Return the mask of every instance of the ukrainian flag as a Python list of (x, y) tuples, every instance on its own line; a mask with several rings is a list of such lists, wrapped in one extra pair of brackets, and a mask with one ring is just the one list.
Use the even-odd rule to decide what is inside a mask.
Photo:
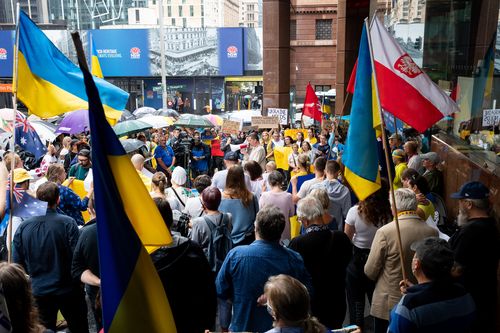
[(110, 125), (105, 120), (104, 112), (94, 80), (86, 67), (82, 69), (89, 102), (89, 122), (93, 144), (92, 155), (97, 217), (98, 237), (104, 329), (105, 333), (150, 332), (176, 333), (176, 329), (172, 313), (162, 284), (146, 248), (153, 249), (170, 243), (172, 238), (158, 210)]
[[(18, 76), (14, 78), (14, 87), (17, 87), (17, 96), (28, 108), (31, 112), (43, 118), (47, 118), (67, 112), (80, 109), (87, 109), (88, 104), (81, 70), (75, 65), (61, 52), (57, 48), (25, 13), (21, 12), (19, 20), (19, 53)], [(121, 111), (125, 108), (129, 94), (103, 79), (96, 79), (96, 83), (107, 117), (115, 119), (121, 115)]]
[(494, 70), (495, 53), (496, 39), (496, 33), (492, 39), (480, 66), (478, 67), (474, 78), (474, 82), (472, 104), (472, 116), (476, 117), (481, 115), (483, 110), (491, 107)]
[(90, 38), (91, 50), (91, 74), (99, 78), (103, 78), (103, 75), (101, 67), (99, 62), (98, 55), (96, 50), (94, 41), (92, 36), (92, 34)]
[(373, 109), (375, 105), (372, 98), (372, 72), (366, 28), (363, 28), (358, 57), (353, 98), (352, 102), (350, 123), (345, 151), (343, 157), (343, 162), (345, 166), (345, 177), (359, 200), (363, 200), (373, 193), (380, 189), (380, 181), (375, 126)]

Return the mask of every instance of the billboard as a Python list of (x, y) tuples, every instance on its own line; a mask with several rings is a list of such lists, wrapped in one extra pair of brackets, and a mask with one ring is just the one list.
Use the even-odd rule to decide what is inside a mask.
[[(262, 71), (262, 29), (250, 28), (180, 28), (170, 27), (165, 29), (164, 38), (166, 61), (166, 76), (198, 77), (203, 76), (235, 76), (244, 75), (245, 71)], [(157, 77), (161, 75), (160, 38), (158, 29), (102, 29), (81, 31), (82, 39), (88, 55), (90, 54), (90, 37), (92, 37), (98, 56), (104, 77)], [(0, 77), (12, 77), (12, 67), (14, 31), (0, 31)], [(48, 30), (44, 32), (53, 43), (67, 56), (76, 63), (76, 56), (69, 31), (63, 30)]]

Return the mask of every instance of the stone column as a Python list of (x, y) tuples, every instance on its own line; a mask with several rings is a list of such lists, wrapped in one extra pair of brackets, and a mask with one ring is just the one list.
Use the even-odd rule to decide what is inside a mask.
[(263, 101), (263, 114), (267, 114), (267, 108), (272, 107), (285, 108), (289, 109), (290, 69), (290, 0), (263, 0), (263, 84), (264, 88)]

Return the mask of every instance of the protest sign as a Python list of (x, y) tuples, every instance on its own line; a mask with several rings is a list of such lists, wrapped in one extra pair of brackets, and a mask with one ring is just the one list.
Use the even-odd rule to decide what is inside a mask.
[(268, 129), (275, 128), (279, 128), (279, 124), (280, 118), (275, 116), (270, 116), (264, 117), (266, 116), (263, 116), (259, 117), (252, 117), (252, 126), (255, 126), (260, 129), (263, 128), (270, 128)]
[(279, 124), (283, 125), (287, 125), (288, 123), (288, 109), (272, 108), (268, 108), (268, 116), (275, 116), (279, 117)]
[(290, 136), (293, 140), (297, 140), (297, 133), (302, 132), (304, 138), (307, 137), (307, 129), (288, 129), (284, 131), (284, 136)]
[(485, 109), (483, 112), (483, 116), (482, 125), (483, 127), (488, 126), (495, 126), (499, 124), (500, 120), (500, 109)]
[(292, 148), (290, 147), (274, 147), (274, 156), (276, 165), (278, 169), (288, 170), (289, 169), (288, 160), (289, 155), (293, 152)]
[(235, 121), (224, 119), (222, 127), (222, 131), (223, 133), (234, 134), (238, 134), (240, 130), (241, 124), (239, 121)]

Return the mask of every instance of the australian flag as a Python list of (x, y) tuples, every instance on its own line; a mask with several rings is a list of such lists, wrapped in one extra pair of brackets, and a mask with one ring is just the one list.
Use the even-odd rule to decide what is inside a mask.
[[(13, 211), (13, 215), (22, 218), (27, 218), (35, 216), (43, 216), (46, 214), (47, 206), (47, 202), (42, 201), (35, 198), (28, 194), (25, 190), (18, 187), (14, 187), (13, 192), (13, 203), (12, 207)], [(10, 195), (7, 189), (7, 207), (9, 207)]]
[(46, 152), (46, 148), (40, 139), (38, 135), (27, 119), (28, 118), (18, 111), (16, 115), (15, 136), (15, 144), (20, 146), (24, 150), (33, 153), (36, 159), (37, 160), (44, 156)]

